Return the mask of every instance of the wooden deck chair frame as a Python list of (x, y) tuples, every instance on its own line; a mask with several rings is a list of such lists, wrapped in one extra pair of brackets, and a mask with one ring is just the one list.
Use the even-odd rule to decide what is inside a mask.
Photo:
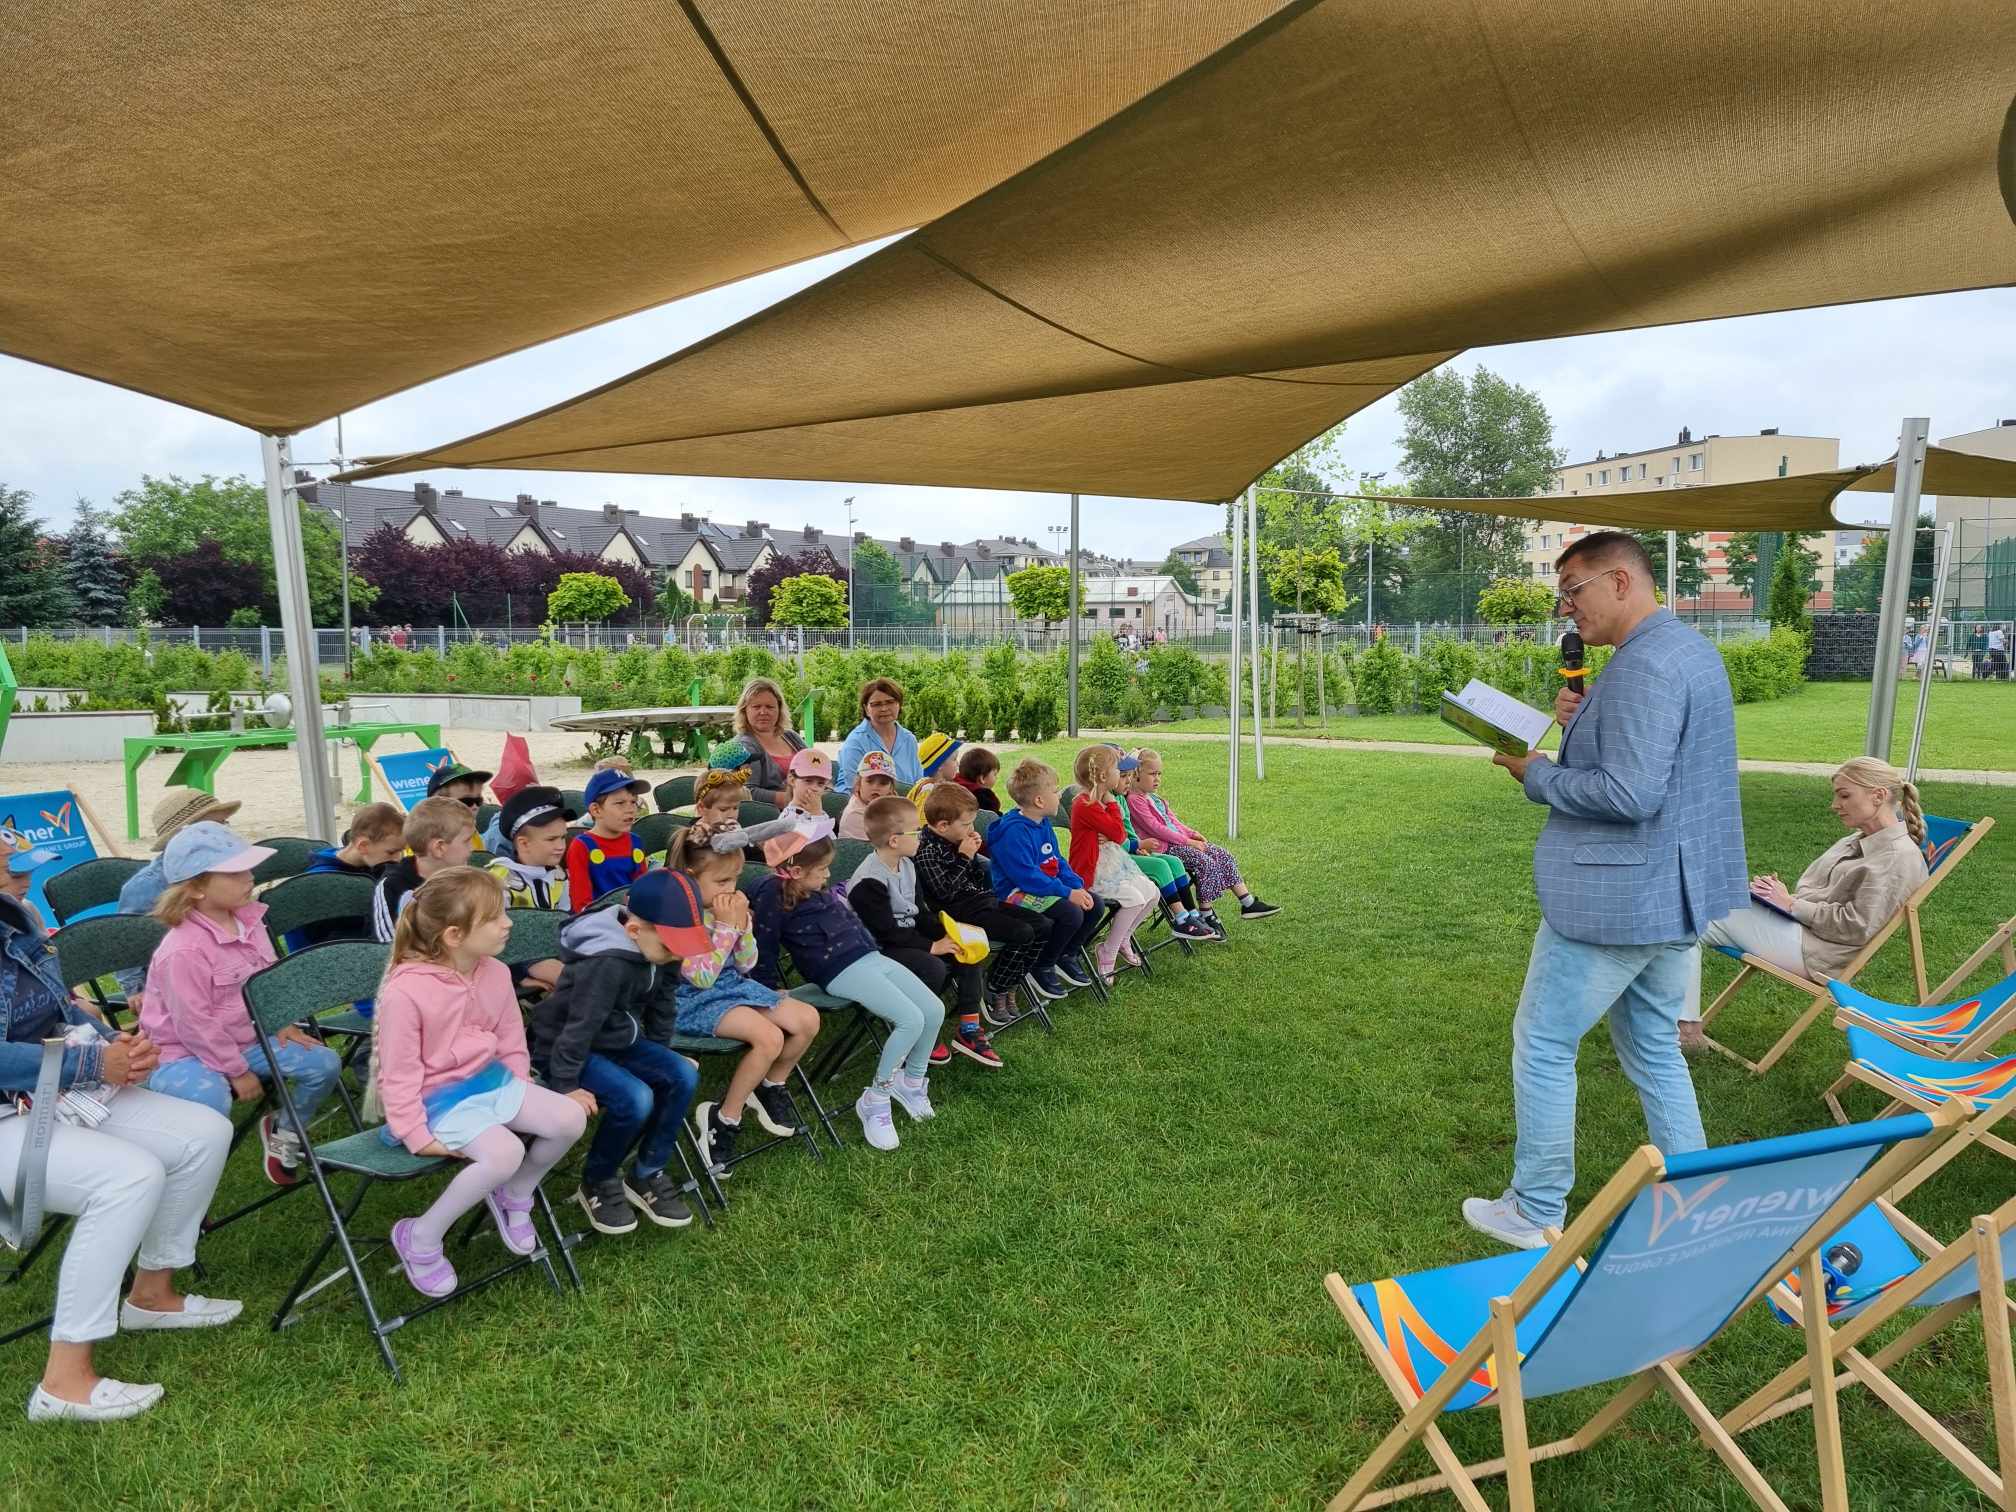
[[(1786, 1505), (1680, 1373), (1691, 1354), (1671, 1357), (1625, 1378), (1606, 1404), (1570, 1436), (1536, 1447), (1529, 1439), (1516, 1326), (1572, 1268), (1585, 1268), (1585, 1257), (1646, 1188), (1662, 1180), (1667, 1163), (1655, 1147), (1644, 1144), (1629, 1157), (1565, 1231), (1550, 1229), (1551, 1248), (1508, 1296), (1491, 1299), (1488, 1322), (1448, 1362), (1433, 1386), (1418, 1396), (1391, 1356), (1374, 1322), (1338, 1273), (1326, 1275), (1324, 1286), (1403, 1415), (1328, 1505), (1331, 1512), (1387, 1506), (1433, 1492), (1448, 1491), (1467, 1512), (1490, 1512), (1476, 1480), (1504, 1475), (1514, 1512), (1534, 1512), (1533, 1465), (1587, 1450), (1603, 1439), (1651, 1394), (1664, 1387), (1752, 1501), (1770, 1512), (1787, 1512)], [(1955, 1137), (1960, 1119), (1951, 1109), (1929, 1115), (1930, 1130), (1892, 1143), (1811, 1224), (1729, 1313), (1718, 1333), (1794, 1269), (1800, 1268), (1812, 1290), (1824, 1287), (1817, 1248), (1838, 1226)], [(1444, 1409), (1487, 1361), (1495, 1368), (1495, 1394), (1505, 1453), (1495, 1459), (1466, 1466), (1436, 1424)], [(1377, 1481), (1415, 1444), (1423, 1444), (1439, 1473), (1375, 1492)], [(1815, 1419), (1824, 1462), (1833, 1401), (1833, 1372), (1814, 1369), (1812, 1383), (1823, 1404)], [(1847, 1512), (1845, 1488), (1837, 1492), (1823, 1479), (1825, 1512)]]
[[(550, 1247), (544, 1238), (531, 1256), (508, 1255), (503, 1264), (461, 1284), (453, 1292), (389, 1317), (382, 1315), (365, 1274), (364, 1261), (389, 1249), (389, 1238), (354, 1236), (350, 1227), (369, 1192), (382, 1182), (402, 1183), (451, 1168), (452, 1159), (413, 1157), (401, 1148), (383, 1145), (378, 1127), (335, 1141), (303, 1140), (308, 1177), (324, 1206), (328, 1231), (286, 1293), (269, 1326), (276, 1333), (309, 1315), (302, 1305), (347, 1276), (385, 1364), (395, 1381), (403, 1380), (388, 1336), (408, 1323), (524, 1269), (538, 1266), (556, 1293), (564, 1294), (549, 1251), (557, 1247), (576, 1291), (582, 1289), (579, 1274), (564, 1241)], [(337, 941), (298, 951), (246, 980), (245, 994), (256, 1034), (269, 1056), (274, 1052), (270, 1033), (331, 1006), (374, 994), (390, 949), (372, 942)], [(565, 1240), (543, 1186), (535, 1194), (535, 1225), (542, 1216), (551, 1234)], [(344, 1171), (358, 1178), (348, 1203), (338, 1202), (331, 1177)], [(295, 991), (292, 979), (307, 971), (322, 977), (311, 995)], [(333, 1249), (340, 1249), (343, 1263), (333, 1272), (310, 1283)], [(287, 1115), (296, 1114), (285, 1078), (276, 1081)]]
[[(1897, 1026), (1838, 1000), (1835, 1022), (1839, 1027), (1860, 1027), (1907, 1051), (1959, 1062), (1986, 1050), (2016, 1028), (2016, 994), (2010, 995), (2001, 1008), (1982, 1020), (1962, 1039), (1948, 1043), (1915, 1037)], [(1997, 937), (1991, 937), (1988, 947), (1936, 988), (1925, 1006), (1950, 1004), (1954, 990), (1984, 960), (1995, 953)], [(1847, 1069), (1822, 1093), (1824, 1101), (1837, 1124), (1851, 1121), (1839, 1098), (1857, 1079)], [(1998, 988), (2016, 976), (2016, 960), (2011, 960), (2005, 981), (1995, 984)]]
[[(1781, 1286), (1773, 1295), (1778, 1305), (1807, 1329), (1808, 1357), (1789, 1366), (1720, 1419), (1725, 1429), (1737, 1434), (1813, 1405), (1813, 1389), (1799, 1385), (1821, 1368), (1831, 1375), (1836, 1389), (1863, 1385), (1988, 1497), (2005, 1509), (2016, 1503), (2016, 1350), (2012, 1350), (2011, 1322), (2016, 1306), (2007, 1296), (2008, 1276), (2003, 1253), (2005, 1238), (2016, 1226), (2016, 1197), (1991, 1213), (1973, 1218), (1966, 1237), (1943, 1247), (1884, 1199), (1877, 1203), (1903, 1236), (1925, 1256), (1922, 1264), (1837, 1328), (1822, 1319), (1817, 1329), (1808, 1324), (1802, 1298)], [(1890, 1368), (1963, 1316), (1978, 1309), (1981, 1313), (1997, 1464), (1993, 1468), (1886, 1374)], [(1868, 1356), (1858, 1346), (1931, 1289), (1968, 1265), (1976, 1267), (1976, 1291), (1929, 1308), (1922, 1319)]]
[[(1746, 952), (1737, 975), (1702, 1013), (1703, 1043), (1759, 1076), (1769, 1071), (1820, 1016), (1832, 1000), (1824, 981), (1819, 982)], [(1753, 1061), (1705, 1032), (1754, 975), (1769, 976), (1809, 995), (1807, 1006), (1762, 1057)], [(1949, 854), (1860, 951), (1833, 978), (1849, 983), (1900, 928), (1908, 928), (1918, 1004), (1933, 1002), (1936, 994), (1929, 988), (1919, 911), (1942, 882), (1953, 874), (1975, 846), (1995, 827), (1992, 815), (1972, 821)]]
[[(1902, 1085), (1851, 1058), (1842, 1078), (1869, 1086), (1890, 1099), (1877, 1117), (1887, 1117), (1905, 1107), (1930, 1114), (1952, 1106), (1964, 1114), (1957, 1136), (1886, 1192), (1892, 1203), (1898, 1202), (1970, 1147), (1980, 1146), (2016, 1162), (2016, 1144), (1996, 1131), (1999, 1123), (2016, 1111), (2016, 1082), (2011, 1083), (1981, 1109), (1974, 1109), (1970, 1100), (1956, 1097), (1938, 1098)], [(1836, 1017), (1836, 1026), (1845, 1029), (1851, 1026), (1845, 1015)]]

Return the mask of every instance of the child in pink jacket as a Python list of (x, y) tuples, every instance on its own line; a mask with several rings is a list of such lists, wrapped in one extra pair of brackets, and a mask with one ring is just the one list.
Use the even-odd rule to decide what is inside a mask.
[(1208, 841), (1201, 833), (1182, 823), (1160, 794), (1162, 763), (1158, 753), (1146, 747), (1133, 753), (1137, 762), (1126, 798), (1130, 817), (1142, 848), (1152, 854), (1168, 852), (1180, 859), (1193, 880), (1207, 923), (1216, 926), (1220, 922), (1210, 903), (1228, 889), (1240, 900), (1239, 915), (1245, 919), (1269, 918), (1281, 910), (1264, 902), (1244, 884), (1237, 862), (1228, 850)]
[[(265, 905), (252, 902), (253, 868), (275, 852), (243, 841), (220, 822), (203, 821), (186, 826), (171, 839), (163, 855), (164, 890), (152, 912), (170, 928), (149, 962), (140, 1017), (141, 1031), (158, 1047), (161, 1062), (147, 1083), (153, 1091), (206, 1105), (228, 1118), (233, 1101), (257, 1103), (277, 1072), (261, 1049), (243, 995), (243, 982), (276, 960), (264, 923)], [(258, 1123), (267, 1180), (288, 1187), (298, 1182), (303, 1130), (335, 1087), (342, 1068), (338, 1054), (295, 1025), (273, 1035), (278, 1074), (290, 1080), (301, 1128), (270, 1112)]]
[(531, 1083), (528, 1047), (509, 969), (496, 959), (511, 929), (498, 879), (471, 866), (438, 872), (416, 891), (398, 920), (388, 970), (376, 997), (371, 1079), (387, 1122), (382, 1137), (420, 1156), (459, 1156), (463, 1164), (429, 1209), (393, 1224), (390, 1242), (410, 1283), (425, 1297), (446, 1297), (459, 1283), (443, 1248), (447, 1231), (479, 1202), (487, 1204), (502, 1241), (514, 1254), (531, 1255), (540, 1242), (530, 1217), (538, 1184), (583, 1134), (595, 1100), (585, 1089), (562, 1095)]

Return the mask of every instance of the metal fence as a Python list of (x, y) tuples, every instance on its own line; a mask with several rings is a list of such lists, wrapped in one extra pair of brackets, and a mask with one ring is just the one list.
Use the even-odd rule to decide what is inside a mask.
[[(1062, 650), (1069, 639), (1064, 624), (959, 629), (949, 625), (859, 625), (850, 630), (754, 630), (723, 616), (694, 616), (686, 622), (637, 626), (573, 625), (556, 633), (555, 640), (578, 648), (617, 651), (678, 645), (695, 652), (757, 645), (784, 655), (826, 646), (922, 653), (983, 650), (1009, 640), (1032, 654)], [(387, 645), (445, 655), (459, 645), (480, 642), (500, 649), (541, 640), (540, 631), (527, 627), (436, 625), (393, 632), (353, 629), (349, 650), (356, 655)], [(208, 652), (239, 651), (270, 677), (275, 662), (284, 656), (284, 638), (278, 627), (151, 627), (144, 632), (152, 646), (185, 645)], [(1566, 620), (1528, 627), (1417, 622), (1376, 626), (1376, 631), (1413, 653), (1432, 638), (1454, 638), (1484, 645), (1525, 639), (1550, 644), (1567, 626)], [(30, 630), (21, 626), (0, 630), (0, 638), (22, 645), (33, 634), (64, 640), (90, 639), (109, 645), (136, 640), (142, 632), (130, 628), (69, 626)], [(1124, 633), (1128, 649), (1144, 650), (1156, 645), (1182, 645), (1208, 657), (1230, 655), (1230, 628), (1209, 634), (1181, 635)], [(1715, 616), (1693, 621), (1702, 633), (1717, 642), (1758, 637), (1768, 632), (1768, 622), (1747, 617)], [(346, 642), (340, 628), (317, 629), (318, 656), (325, 670), (343, 666)], [(1373, 634), (1361, 622), (1325, 626), (1327, 647), (1364, 647)], [(1086, 626), (1081, 644), (1106, 631)], [(1280, 631), (1283, 644), (1292, 642), (1294, 632), (1285, 626)]]

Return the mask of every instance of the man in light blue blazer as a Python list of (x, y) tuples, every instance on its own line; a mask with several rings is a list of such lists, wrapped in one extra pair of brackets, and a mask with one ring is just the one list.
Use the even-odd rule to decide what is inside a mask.
[(1634, 537), (1602, 531), (1577, 540), (1557, 561), (1560, 612), (1571, 615), (1585, 644), (1618, 648), (1585, 695), (1564, 689), (1555, 706), (1564, 728), (1557, 756), (1495, 757), (1549, 813), (1535, 850), (1535, 875), (1542, 915), (1514, 1025), (1513, 1081), (1518, 1132), (1511, 1189), (1497, 1199), (1467, 1198), (1462, 1211), (1470, 1226), (1520, 1249), (1544, 1246), (1543, 1227), (1563, 1224), (1573, 1177), (1578, 1048), (1582, 1037), (1606, 1015), (1619, 1062), (1639, 1093), (1652, 1142), (1668, 1156), (1705, 1146), (1695, 1092), (1676, 1038), (1696, 939), (1711, 921), (1749, 903), (1731, 694), (1720, 653), (1656, 602), (1651, 561)]

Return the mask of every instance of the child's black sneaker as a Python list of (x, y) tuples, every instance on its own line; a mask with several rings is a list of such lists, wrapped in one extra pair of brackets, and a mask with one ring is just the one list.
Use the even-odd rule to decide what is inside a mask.
[(779, 1138), (790, 1137), (799, 1131), (795, 1108), (787, 1088), (781, 1084), (773, 1085), (759, 1082), (750, 1101), (744, 1108), (753, 1107), (759, 1122), (768, 1133)]
[(1180, 937), (1195, 942), (1219, 942), (1223, 937), (1203, 921), (1202, 915), (1175, 921), (1172, 925), (1172, 931)]
[(982, 1009), (982, 1018), (989, 1027), (1000, 1029), (1008, 1027), (1019, 1018), (1019, 1009), (1014, 992), (1000, 992), (991, 994), (988, 1004)]
[(1060, 962), (1053, 969), (1053, 975), (1070, 988), (1087, 988), (1093, 985), (1092, 978), (1082, 965), (1070, 964)]
[(1040, 998), (1046, 1001), (1054, 1001), (1066, 997), (1071, 990), (1054, 969), (1030, 973), (1028, 980)]
[(952, 1041), (951, 1048), (970, 1059), (990, 1069), (999, 1069), (1003, 1064), (1002, 1058), (994, 1049), (985, 1031), (977, 1026), (962, 1026)]
[(680, 1228), (690, 1225), (694, 1215), (683, 1198), (678, 1187), (664, 1171), (660, 1170), (647, 1177), (634, 1172), (621, 1183), (623, 1193), (629, 1202), (655, 1224), (669, 1228)]
[(1282, 911), (1279, 906), (1269, 904), (1260, 899), (1257, 894), (1249, 893), (1240, 908), (1240, 913), (1243, 918), (1256, 919), (1274, 916)]
[(712, 1169), (718, 1179), (725, 1179), (731, 1172), (731, 1165), (740, 1128), (739, 1123), (731, 1125), (721, 1119), (717, 1104), (710, 1102), (701, 1104), (695, 1116), (700, 1132), (697, 1142), (702, 1160)]
[(1224, 923), (1214, 910), (1205, 909), (1200, 911), (1199, 917), (1221, 942), (1228, 938), (1228, 931)]
[(592, 1228), (599, 1233), (607, 1235), (628, 1234), (636, 1229), (637, 1221), (625, 1192), (624, 1184), (620, 1179), (612, 1178), (592, 1185), (584, 1182), (575, 1192), (575, 1201), (582, 1207)]

